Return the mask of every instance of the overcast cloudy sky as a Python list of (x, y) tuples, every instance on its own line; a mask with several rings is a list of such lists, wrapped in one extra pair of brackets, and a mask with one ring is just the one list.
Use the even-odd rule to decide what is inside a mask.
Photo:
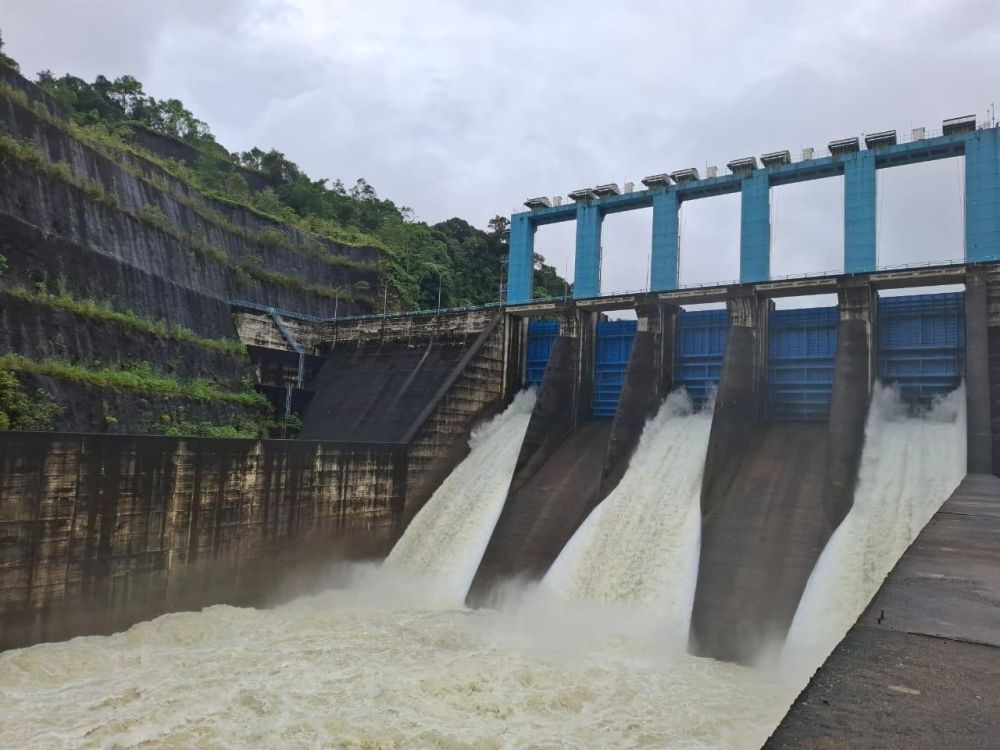
[[(494, 213), (508, 214), (528, 196), (564, 194), (581, 186), (630, 180), (687, 166), (723, 165), (732, 158), (780, 149), (824, 148), (828, 140), (886, 129), (939, 128), (942, 118), (974, 113), (982, 120), (1000, 95), (1000, 4), (994, 0), (941, 0), (804, 2), (506, 2), (375, 0), (175, 0), (166, 3), (131, 0), (0, 0), (0, 24), (7, 50), (29, 75), (45, 68), (84, 76), (134, 74), (154, 97), (180, 97), (232, 151), (256, 145), (281, 149), (315, 178), (368, 179), (382, 195), (414, 208), (419, 218), (432, 222), (458, 215), (482, 227)], [(882, 264), (961, 257), (961, 163), (949, 161), (880, 172), (879, 251)], [(842, 182), (834, 179), (773, 190), (773, 275), (842, 268)], [(682, 282), (721, 280), (737, 276), (739, 199), (735, 196), (686, 204), (682, 217)], [(645, 286), (651, 215), (644, 211), (610, 217), (605, 230), (604, 291)], [(537, 247), (563, 272), (571, 263), (572, 225), (540, 229)]]

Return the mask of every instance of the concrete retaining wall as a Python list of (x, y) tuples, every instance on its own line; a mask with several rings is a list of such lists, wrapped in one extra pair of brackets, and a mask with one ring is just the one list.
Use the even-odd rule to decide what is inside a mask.
[(344, 558), (384, 555), (399, 525), (405, 482), (405, 461), (401, 447), (297, 441), (219, 440), (0, 432), (0, 649), (83, 634), (109, 632), (167, 611), (196, 608), (216, 603), (259, 603), (300, 593), (303, 571), (316, 575), (324, 563)]

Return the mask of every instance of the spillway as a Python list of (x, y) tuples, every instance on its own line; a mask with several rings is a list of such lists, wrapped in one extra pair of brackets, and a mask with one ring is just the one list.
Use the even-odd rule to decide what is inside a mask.
[(966, 474), (966, 397), (964, 387), (951, 392), (924, 415), (908, 416), (896, 390), (876, 385), (866, 429), (866, 439), (853, 508), (827, 544), (810, 577), (786, 640), (781, 658), (787, 668), (810, 671), (830, 653), (861, 613), (901, 555)]
[(703, 470), (711, 423), (711, 409), (696, 412), (686, 391), (672, 392), (657, 414), (647, 425), (621, 482), (594, 510), (566, 546), (544, 579), (545, 584), (565, 598), (638, 606), (661, 615), (673, 623), (672, 629), (686, 634), (697, 573), (700, 527), (700, 498)]
[(534, 391), (528, 390), (517, 395), (505, 412), (478, 428), (471, 436), (469, 454), (444, 481), (410, 524), (387, 558), (386, 565), (399, 567), (416, 576), (424, 577), (440, 587), (440, 595), (459, 603), (464, 599), (504, 504), (514, 468), (535, 401)]
[(701, 483), (711, 415), (693, 412), (680, 395), (672, 396), (646, 428), (620, 485), (587, 518), (541, 585), (520, 589), (497, 609), (470, 610), (459, 604), (500, 512), (531, 406), (528, 394), (474, 434), (470, 453), (414, 520), (385, 565), (347, 566), (336, 572), (336, 588), (269, 610), (215, 606), (201, 612), (168, 614), (109, 637), (83, 638), (0, 653), (0, 737), (12, 747), (309, 747), (322, 745), (420, 747), (485, 746), (503, 748), (538, 746), (747, 749), (760, 747), (808, 677), (866, 602), (898, 555), (964, 473), (964, 395), (958, 391), (925, 418), (907, 418), (892, 393), (878, 391), (871, 410), (855, 506), (819, 560), (789, 634), (785, 670), (758, 669), (692, 656), (664, 625), (683, 635), (691, 607), (698, 554)]

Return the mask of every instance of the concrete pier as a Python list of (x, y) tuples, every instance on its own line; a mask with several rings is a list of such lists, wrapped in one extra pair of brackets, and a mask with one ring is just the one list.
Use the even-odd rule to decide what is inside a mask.
[(706, 462), (702, 493), (702, 540), (697, 588), (692, 614), (690, 649), (698, 655), (753, 664), (769, 646), (783, 641), (810, 575), (828, 539), (850, 509), (861, 454), (874, 369), (872, 338), (874, 330), (874, 294), (869, 285), (850, 283), (840, 291), (838, 334), (830, 417), (827, 423), (766, 420), (767, 322), (770, 304), (753, 296), (732, 299), (729, 304), (731, 324)]

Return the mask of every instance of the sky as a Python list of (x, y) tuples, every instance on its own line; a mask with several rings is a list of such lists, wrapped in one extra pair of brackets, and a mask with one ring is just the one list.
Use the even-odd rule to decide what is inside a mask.
[[(367, 179), (379, 192), (431, 223), (457, 215), (484, 229), (490, 217), (519, 210), (524, 199), (610, 182), (622, 183), (689, 166), (725, 165), (730, 159), (788, 148), (796, 159), (805, 146), (822, 150), (830, 140), (895, 128), (903, 136), (916, 126), (937, 129), (944, 118), (975, 113), (983, 121), (1000, 95), (1000, 4), (992, 0), (693, 2), (592, 2), (556, 3), (383, 0), (174, 0), (168, 3), (138, 0), (0, 0), (0, 29), (7, 49), (30, 77), (43, 68), (84, 77), (135, 75), (153, 97), (181, 99), (230, 150), (277, 147), (314, 178)], [(950, 259), (962, 256), (962, 164), (954, 159), (879, 171), (878, 237), (879, 265)], [(772, 189), (772, 275), (842, 270), (842, 178)], [(731, 196), (687, 202), (681, 213), (681, 283), (721, 281), (738, 277), (739, 197)], [(603, 293), (647, 286), (651, 210), (609, 216), (604, 231)], [(561, 272), (572, 274), (574, 226), (562, 224), (539, 229), (535, 248)]]

